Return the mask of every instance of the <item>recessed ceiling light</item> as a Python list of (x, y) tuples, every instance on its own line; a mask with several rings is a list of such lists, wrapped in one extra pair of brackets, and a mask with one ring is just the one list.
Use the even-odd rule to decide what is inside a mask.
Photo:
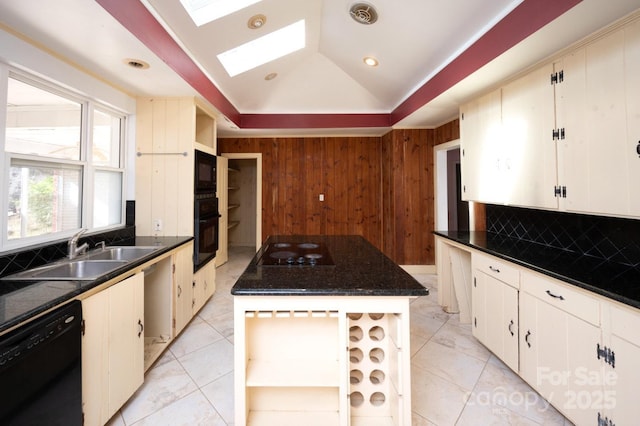
[(305, 19), (299, 21), (222, 53), (217, 55), (218, 59), (222, 64), (230, 77), (232, 77), (289, 54), (301, 49), (305, 47), (306, 43), (305, 38)]
[(375, 67), (378, 66), (379, 63), (377, 59), (373, 57), (368, 56), (368, 57), (363, 58), (364, 63), (369, 66), (371, 67)]
[(265, 25), (267, 19), (265, 15), (261, 14), (260, 14), (252, 16), (249, 20), (247, 24), (250, 29), (256, 29), (260, 28)]
[(268, 81), (272, 80), (276, 78), (278, 74), (274, 72), (266, 75), (264, 79)]
[(133, 68), (140, 69), (147, 69), (151, 66), (150, 65), (144, 61), (137, 59), (126, 58), (123, 62)]

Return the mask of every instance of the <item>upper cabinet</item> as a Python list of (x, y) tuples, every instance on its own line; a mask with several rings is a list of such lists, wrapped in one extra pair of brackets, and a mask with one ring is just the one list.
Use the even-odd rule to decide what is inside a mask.
[[(640, 21), (637, 20), (618, 28), (494, 91), (461, 107), (462, 170), (464, 199), (473, 201), (618, 216), (640, 217), (640, 198), (634, 185), (640, 178), (640, 99), (637, 95), (640, 91)], [(485, 106), (490, 98), (490, 108)]]
[(640, 155), (637, 150), (640, 139), (640, 55), (640, 21), (609, 34), (566, 56), (556, 63), (557, 68), (562, 69), (564, 78), (557, 86), (558, 127), (565, 130), (565, 137), (558, 143), (559, 171), (559, 184), (567, 195), (562, 200), (565, 210), (579, 212), (628, 216), (640, 216), (640, 198), (635, 184), (640, 180)]
[(138, 235), (155, 235), (162, 236), (193, 235), (194, 165), (194, 148), (216, 155), (216, 122), (214, 113), (197, 99), (190, 97), (183, 98), (137, 98), (136, 146), (136, 226)]

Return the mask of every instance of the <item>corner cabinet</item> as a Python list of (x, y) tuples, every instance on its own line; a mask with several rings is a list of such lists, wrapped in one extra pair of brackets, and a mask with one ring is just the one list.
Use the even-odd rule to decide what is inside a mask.
[(143, 383), (144, 371), (144, 294), (144, 273), (138, 273), (82, 301), (84, 329), (82, 340), (82, 381), (84, 424), (91, 425), (104, 425)]
[(235, 358), (236, 425), (315, 425), (319, 426), (340, 425), (386, 425), (407, 426), (411, 425), (411, 398), (409, 330), (409, 298), (395, 297), (284, 297), (236, 296), (234, 300), (236, 341)]
[[(213, 111), (203, 102), (195, 98), (137, 98), (136, 134), (136, 232), (140, 235), (171, 236), (194, 235), (192, 212), (194, 201), (194, 150), (198, 149), (216, 155), (216, 120)], [(190, 213), (185, 215), (186, 207)]]

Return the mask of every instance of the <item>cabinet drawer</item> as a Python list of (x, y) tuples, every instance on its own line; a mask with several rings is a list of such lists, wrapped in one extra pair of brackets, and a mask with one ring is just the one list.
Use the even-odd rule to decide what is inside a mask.
[(521, 290), (526, 292), (545, 302), (594, 325), (600, 325), (600, 311), (599, 302), (597, 298), (586, 295), (579, 289), (570, 287), (570, 286), (552, 278), (539, 274), (531, 273), (523, 270), (521, 278)]
[(637, 332), (640, 330), (640, 311), (636, 309), (619, 306), (610, 303), (611, 327), (611, 333), (635, 345), (640, 346), (640, 333)]
[(472, 266), (474, 270), (478, 270), (503, 282), (517, 289), (519, 288), (520, 276), (519, 268), (506, 261), (500, 260), (493, 256), (476, 253), (474, 251), (472, 258)]

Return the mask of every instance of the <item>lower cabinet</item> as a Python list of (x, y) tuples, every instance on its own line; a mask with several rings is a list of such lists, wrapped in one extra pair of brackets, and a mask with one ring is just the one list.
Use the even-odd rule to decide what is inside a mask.
[(174, 317), (173, 325), (174, 331), (174, 336), (177, 336), (184, 328), (192, 318), (194, 301), (193, 296), (193, 242), (185, 245), (173, 255), (173, 265)]
[(611, 301), (603, 305), (605, 316), (610, 322), (610, 333), (605, 336), (605, 344), (601, 345), (602, 361), (604, 368), (604, 389), (602, 409), (598, 412), (602, 424), (628, 425), (637, 424), (640, 414), (640, 405), (638, 401), (637, 387), (640, 382), (640, 333), (640, 314), (633, 309)]
[(497, 260), (492, 257), (474, 253), (472, 256), (473, 268), (472, 303), (472, 331), (474, 336), (513, 370), (517, 372), (519, 359), (518, 346), (518, 269)]
[(520, 375), (537, 391), (575, 424), (597, 424), (598, 411), (603, 391), (603, 365), (598, 356), (598, 348), (602, 347), (602, 336), (600, 324), (600, 309), (598, 299), (548, 277), (533, 272), (523, 271), (521, 276), (520, 313)]
[(193, 275), (192, 287), (193, 307), (192, 311), (194, 315), (202, 308), (208, 299), (212, 296), (215, 291), (216, 263), (212, 260), (196, 272)]
[(82, 340), (82, 381), (84, 425), (104, 425), (139, 387), (143, 383), (144, 367), (144, 337), (143, 333), (144, 303), (144, 273), (138, 273), (82, 301), (85, 327)]
[(411, 397), (409, 331), (409, 298), (385, 298), (364, 302), (362, 298), (346, 297), (317, 298), (313, 297), (253, 297), (235, 296), (235, 425), (280, 425), (355, 426), (386, 425), (407, 426), (411, 424)]

